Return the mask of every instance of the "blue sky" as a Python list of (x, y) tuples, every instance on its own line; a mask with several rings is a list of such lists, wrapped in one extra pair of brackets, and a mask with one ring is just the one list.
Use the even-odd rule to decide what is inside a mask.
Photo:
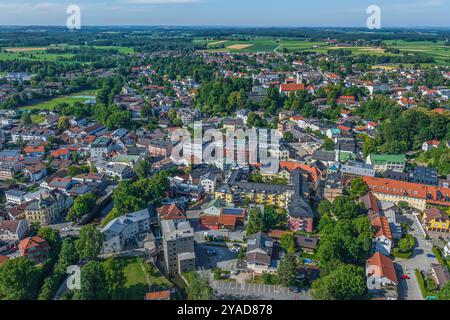
[(168, 25), (172, 26), (183, 25), (246, 26), (324, 26), (365, 27), (367, 18), (366, 8), (373, 4), (380, 6), (382, 13), (382, 26), (387, 27), (439, 26), (444, 27), (450, 27), (450, 0), (311, 0), (125, 0), (0, 0), (0, 25), (64, 25), (67, 18), (66, 9), (69, 4), (78, 4), (82, 11), (82, 25)]

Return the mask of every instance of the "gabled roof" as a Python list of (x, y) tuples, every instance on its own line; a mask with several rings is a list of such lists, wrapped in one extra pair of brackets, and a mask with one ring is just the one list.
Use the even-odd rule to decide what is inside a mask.
[(18, 246), (21, 253), (21, 255), (23, 255), (27, 249), (35, 247), (48, 248), (49, 248), (49, 246), (48, 242), (44, 239), (38, 236), (33, 236), (35, 237), (29, 237), (24, 239), (20, 241)]
[(439, 220), (446, 221), (449, 219), (448, 215), (439, 209), (437, 208), (430, 208), (432, 209), (428, 209), (425, 216), (425, 222), (428, 223), (431, 221), (439, 219)]
[(284, 92), (289, 92), (305, 90), (305, 85), (303, 84), (281, 84), (280, 87), (281, 91)]
[(398, 284), (398, 282), (396, 274), (394, 265), (391, 259), (378, 252), (377, 252), (366, 261), (366, 267), (371, 266), (370, 270), (374, 276), (379, 277), (385, 277), (390, 280), (396, 284)]
[(184, 212), (174, 203), (173, 203), (169, 205), (164, 205), (157, 210), (161, 220), (171, 220), (186, 219), (186, 216)]
[(371, 219), (371, 225), (375, 227), (376, 231), (375, 237), (377, 238), (383, 236), (384, 236), (389, 239), (392, 239), (392, 235), (388, 220), (386, 217), (382, 216), (378, 216)]

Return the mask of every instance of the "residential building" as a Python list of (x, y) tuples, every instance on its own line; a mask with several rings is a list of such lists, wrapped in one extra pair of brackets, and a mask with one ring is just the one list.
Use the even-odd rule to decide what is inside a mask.
[(368, 291), (372, 298), (376, 299), (397, 300), (398, 294), (397, 290), (398, 282), (394, 264), (390, 258), (376, 251), (366, 262), (366, 275), (368, 278), (367, 285), (368, 283)]
[(113, 146), (112, 139), (104, 137), (98, 137), (90, 146), (90, 156), (93, 158), (102, 158), (110, 154), (113, 149)]
[(0, 181), (3, 180), (9, 180), (13, 179), (16, 174), (20, 172), (21, 172), (24, 167), (24, 164), (20, 162), (15, 162), (3, 161), (5, 162), (0, 162)]
[(413, 183), (382, 178), (364, 177), (362, 179), (367, 183), (370, 189), (377, 198), (383, 201), (388, 201), (397, 204), (400, 202), (407, 202), (412, 207), (422, 211), (426, 209), (427, 205), (432, 206), (439, 206), (450, 207), (450, 189), (443, 187), (437, 187)]
[(424, 217), (423, 220), (425, 226), (428, 231), (438, 232), (442, 232), (446, 233), (450, 232), (450, 220), (448, 215), (449, 214), (435, 207), (433, 208), (429, 209), (424, 213)]
[(9, 190), (5, 191), (5, 193), (6, 203), (15, 204), (20, 204), (24, 202), (25, 201), (24, 197), (27, 193), (26, 192), (15, 189), (11, 189), (13, 190)]
[(164, 258), (166, 269), (169, 274), (173, 274), (187, 272), (195, 270), (194, 234), (194, 230), (193, 229), (188, 221), (180, 222), (177, 224), (172, 220), (161, 220), (161, 228), (163, 243)]
[(35, 200), (30, 201), (26, 206), (24, 211), (25, 217), (30, 223), (40, 223), (41, 226), (45, 226), (53, 223), (58, 220), (67, 209), (71, 206), (72, 202), (72, 198), (64, 196), (62, 193), (56, 191), (52, 191), (45, 194), (40, 194), (39, 198)]
[(8, 242), (17, 242), (23, 239), (28, 230), (29, 225), (27, 220), (5, 220), (0, 222), (0, 240)]
[(261, 274), (265, 272), (276, 272), (277, 268), (271, 264), (274, 244), (273, 239), (262, 232), (257, 233), (252, 235), (247, 238), (247, 249), (246, 253), (247, 261), (247, 268), (251, 270), (257, 274)]
[(47, 241), (37, 236), (26, 238), (20, 241), (18, 247), (19, 248), (20, 256), (25, 257), (31, 261), (35, 263), (42, 263), (48, 258), (50, 251), (50, 247)]
[(375, 235), (373, 241), (373, 249), (375, 252), (379, 252), (384, 255), (388, 256), (390, 255), (393, 242), (393, 238), (387, 218), (382, 216), (378, 216), (371, 219), (371, 223), (375, 230)]
[(120, 180), (132, 178), (134, 176), (134, 172), (132, 168), (130, 166), (122, 164), (100, 160), (94, 162), (94, 165), (98, 173), (103, 173), (106, 175), (111, 178), (116, 178)]
[(372, 165), (375, 172), (384, 172), (390, 170), (397, 172), (403, 172), (405, 168), (406, 160), (405, 155), (386, 155), (372, 154), (367, 157), (366, 163)]
[(114, 219), (107, 224), (101, 231), (104, 238), (103, 247), (103, 253), (117, 253), (123, 251), (127, 244), (134, 241), (138, 243), (137, 237), (142, 237), (151, 232), (150, 227), (150, 216), (149, 209), (145, 209), (136, 212), (127, 214)]

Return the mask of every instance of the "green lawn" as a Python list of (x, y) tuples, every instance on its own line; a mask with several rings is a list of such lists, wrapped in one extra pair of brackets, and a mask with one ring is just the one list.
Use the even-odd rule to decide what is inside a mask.
[(140, 300), (144, 299), (146, 293), (152, 288), (152, 290), (161, 290), (169, 288), (173, 286), (159, 271), (154, 265), (148, 265), (142, 258), (122, 258), (126, 263), (124, 270), (126, 281), (126, 291), (125, 295), (127, 300)]
[(61, 103), (65, 103), (72, 104), (76, 102), (80, 102), (83, 103), (87, 101), (95, 98), (95, 90), (86, 90), (69, 95), (56, 98), (46, 101), (41, 102), (37, 104), (20, 107), (21, 110), (31, 111), (32, 110), (54, 110), (55, 106)]

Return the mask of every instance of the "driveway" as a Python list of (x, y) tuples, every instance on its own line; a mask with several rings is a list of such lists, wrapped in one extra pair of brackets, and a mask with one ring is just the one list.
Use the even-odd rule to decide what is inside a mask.
[(418, 269), (424, 271), (429, 271), (433, 264), (439, 264), (438, 260), (432, 256), (433, 254), (431, 241), (425, 239), (423, 230), (416, 216), (409, 213), (404, 214), (413, 221), (412, 231), (410, 232), (414, 237), (416, 241), (416, 245), (411, 258), (406, 260), (400, 259), (396, 259), (395, 261), (397, 265), (397, 273), (398, 277), (403, 274), (408, 274), (411, 279), (405, 280), (399, 280), (399, 291), (400, 299), (409, 300), (422, 300), (422, 298), (415, 274), (415, 270)]
[[(229, 247), (225, 246), (211, 246), (204, 243), (196, 243), (195, 248), (197, 268), (201, 270), (206, 270), (215, 268), (219, 267), (225, 270), (229, 270), (233, 268), (236, 264), (237, 254), (231, 251)], [(213, 250), (217, 253), (211, 256), (206, 254), (206, 250)]]
[(216, 291), (216, 297), (219, 299), (230, 300), (312, 300), (310, 290), (303, 290), (298, 293), (295, 293), (286, 288), (278, 286), (261, 284), (243, 283), (224, 281), (210, 280), (211, 287)]

